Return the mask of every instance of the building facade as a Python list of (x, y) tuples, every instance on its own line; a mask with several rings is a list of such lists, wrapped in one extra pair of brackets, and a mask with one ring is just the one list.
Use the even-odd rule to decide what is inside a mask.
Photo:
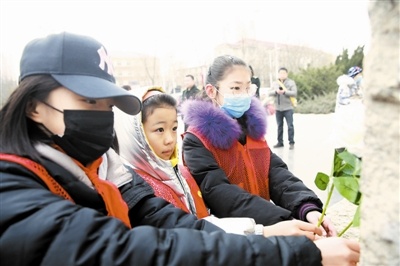
[[(284, 66), (291, 72), (296, 72), (301, 69), (305, 69), (311, 67), (322, 67), (334, 62), (336, 56), (329, 53), (304, 46), (285, 44), (248, 39), (244, 39), (233, 44), (229, 43), (218, 45), (214, 50), (214, 57), (221, 55), (228, 54), (236, 56), (244, 60), (253, 67), (256, 76), (260, 77), (261, 87), (270, 87), (271, 82), (276, 79), (277, 72), (280, 67)], [(147, 55), (137, 54), (120, 53), (112, 56), (114, 67), (114, 72), (118, 85), (130, 85), (132, 88), (144, 86), (155, 85), (163, 86), (168, 91), (174, 91), (183, 85), (184, 78), (188, 73), (195, 77), (196, 85), (201, 89), (204, 85), (209, 66), (202, 64), (195, 66), (185, 66), (184, 63), (175, 61), (171, 58), (167, 59)], [(211, 63), (213, 58), (206, 60)]]
[(125, 85), (129, 85), (133, 88), (158, 84), (162, 82), (161, 76), (160, 65), (160, 59), (156, 57), (139, 54), (117, 53), (112, 56), (113, 65), (114, 69), (114, 76), (115, 76), (117, 85), (121, 86)]

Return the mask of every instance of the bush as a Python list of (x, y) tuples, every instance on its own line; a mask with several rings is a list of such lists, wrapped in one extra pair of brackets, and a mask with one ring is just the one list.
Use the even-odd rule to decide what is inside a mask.
[(336, 82), (337, 77), (343, 74), (336, 65), (325, 66), (327, 67), (318, 68), (314, 68), (304, 69), (297, 73), (292, 73), (291, 79), (295, 80), (297, 87), (297, 96), (298, 100), (299, 100), (313, 96), (318, 96), (331, 93), (332, 92), (336, 92), (338, 86)]
[(336, 92), (330, 92), (320, 95), (315, 95), (311, 97), (307, 97), (307, 96), (300, 99), (296, 108), (295, 109), (295, 113), (310, 114), (324, 114), (333, 113), (335, 109), (336, 99)]
[(335, 63), (330, 65), (319, 68), (312, 68), (302, 69), (297, 73), (292, 73), (291, 78), (296, 82), (297, 88), (297, 95), (298, 105), (294, 112), (301, 113), (308, 114), (306, 113), (324, 114), (331, 113), (335, 111), (336, 96), (338, 87), (336, 80), (341, 74), (347, 74), (347, 70), (352, 66), (358, 66), (362, 67), (363, 57), (364, 59), (363, 46), (359, 46), (353, 53), (354, 54), (350, 57), (347, 49), (343, 50), (342, 54), (337, 56)]

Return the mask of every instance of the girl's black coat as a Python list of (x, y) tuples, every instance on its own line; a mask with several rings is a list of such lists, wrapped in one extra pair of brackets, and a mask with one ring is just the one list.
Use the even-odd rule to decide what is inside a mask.
[(104, 204), (98, 194), (72, 176), (63, 168), (52, 162), (45, 163), (46, 170), (70, 193), (76, 203), (64, 199), (50, 192), (41, 180), (28, 170), (14, 163), (0, 161), (0, 257), (1, 265), (157, 265), (320, 265), (321, 259), (320, 252), (313, 243), (304, 237), (271, 237), (267, 239), (261, 236), (251, 236), (247, 237), (225, 233), (206, 221), (198, 220), (193, 216), (185, 213), (153, 195), (152, 189), (136, 174), (132, 182), (122, 187), (121, 191), (130, 209), (130, 217), (134, 227), (131, 231), (118, 220), (104, 215)]
[[(315, 193), (305, 186), (303, 182), (289, 171), (287, 165), (275, 154), (270, 151), (269, 172), (268, 176), (271, 202), (260, 197), (249, 193), (238, 186), (230, 184), (228, 178), (225, 173), (219, 166), (213, 155), (196, 136), (190, 133), (185, 133), (183, 140), (182, 148), (184, 161), (200, 188), (205, 202), (216, 217), (252, 217), (258, 224), (269, 225), (294, 218), (306, 220), (298, 214), (302, 204), (310, 203), (314, 206), (308, 210), (322, 211), (322, 203)], [(250, 109), (239, 119), (232, 119), (220, 108), (210, 102), (195, 100), (185, 102), (182, 109), (185, 121), (189, 128), (194, 128), (208, 140), (212, 146), (225, 150), (238, 142), (242, 143), (247, 135), (256, 140), (265, 138), (267, 128), (265, 111), (259, 100), (254, 98), (251, 103)]]

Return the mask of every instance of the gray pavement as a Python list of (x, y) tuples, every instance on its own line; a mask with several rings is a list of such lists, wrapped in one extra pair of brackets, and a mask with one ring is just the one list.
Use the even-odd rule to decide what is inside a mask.
[[(267, 140), (273, 152), (283, 159), (288, 166), (289, 170), (299, 178), (311, 189), (318, 195), (324, 203), (326, 199), (326, 191), (322, 191), (317, 188), (314, 183), (315, 176), (319, 172), (330, 174), (332, 167), (332, 163), (334, 152), (334, 147), (332, 137), (332, 133), (334, 114), (298, 114), (294, 113), (295, 142), (295, 146), (294, 150), (289, 150), (286, 121), (284, 124), (284, 148), (273, 148), (272, 146), (277, 143), (277, 126), (275, 116), (271, 116), (267, 118)], [(331, 199), (331, 205), (343, 199), (338, 193), (334, 193)]]

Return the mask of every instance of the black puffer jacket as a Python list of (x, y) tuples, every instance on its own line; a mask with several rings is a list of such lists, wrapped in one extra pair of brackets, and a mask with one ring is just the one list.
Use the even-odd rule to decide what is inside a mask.
[[(313, 243), (304, 237), (272, 237), (267, 239), (261, 236), (243, 236), (226, 234), (211, 224), (185, 213), (162, 200), (154, 197), (151, 190), (141, 178), (135, 175), (133, 182), (128, 184), (121, 190), (131, 209), (130, 216), (136, 226), (130, 231), (121, 221), (103, 214), (104, 204), (98, 194), (76, 179), (69, 177), (69, 172), (52, 162), (44, 164), (47, 170), (72, 196), (76, 204), (62, 198), (50, 192), (41, 180), (29, 171), (18, 165), (0, 160), (0, 226), (1, 230), (0, 245), (0, 260), (2, 265), (161, 265), (320, 265), (321, 257), (319, 251)], [(177, 229), (159, 229), (159, 228), (181, 227)], [(192, 228), (197, 230), (183, 229)], [(70, 178), (68, 183), (66, 177)]]
[[(215, 159), (213, 155), (195, 135), (188, 132), (184, 135), (182, 148), (184, 161), (200, 188), (205, 202), (213, 214), (219, 217), (252, 217), (258, 224), (269, 225), (294, 218), (305, 220), (304, 215), (299, 215), (302, 204), (309, 204), (307, 211), (315, 210), (322, 211), (322, 203), (314, 192), (306, 187), (303, 182), (289, 171), (286, 164), (276, 155), (270, 151), (269, 174), (269, 183), (271, 202), (250, 193), (235, 185), (230, 184), (228, 178)], [(253, 99), (249, 110), (240, 118), (236, 120), (231, 118), (220, 109), (209, 102), (201, 101), (187, 101), (182, 108), (185, 119), (185, 123), (194, 128), (216, 147), (223, 146), (229, 147), (240, 141), (243, 146), (247, 135), (256, 139), (264, 138), (266, 131), (266, 117), (259, 99)]]

